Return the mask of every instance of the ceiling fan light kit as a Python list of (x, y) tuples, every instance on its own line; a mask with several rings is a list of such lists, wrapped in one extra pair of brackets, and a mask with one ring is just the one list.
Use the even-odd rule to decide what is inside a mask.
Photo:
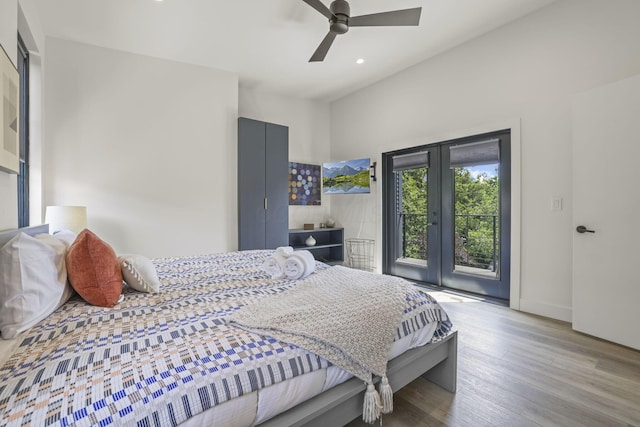
[(347, 33), (350, 27), (361, 26), (418, 26), (421, 13), (421, 7), (409, 9), (391, 11), (351, 17), (349, 3), (345, 0), (334, 0), (328, 8), (319, 0), (302, 0), (315, 9), (329, 20), (329, 31), (316, 50), (308, 62), (319, 62), (324, 60), (336, 36)]

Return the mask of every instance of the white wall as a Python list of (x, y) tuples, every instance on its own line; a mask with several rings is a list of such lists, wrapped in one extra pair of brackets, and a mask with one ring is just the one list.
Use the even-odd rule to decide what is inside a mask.
[[(324, 162), (330, 161), (330, 112), (328, 103), (281, 96), (249, 88), (239, 88), (239, 116), (289, 126), (289, 161), (320, 165)], [(304, 223), (314, 223), (317, 227), (329, 217), (331, 196), (322, 195), (321, 206), (289, 206), (289, 228), (302, 228)]]
[[(563, 0), (531, 15), (335, 102), (331, 105), (331, 154), (333, 158), (371, 157), (380, 159), (380, 153), (432, 140), (439, 135), (448, 135), (496, 122), (520, 121), (522, 151), (521, 282), (519, 306), (522, 310), (569, 321), (571, 317), (571, 244), (573, 231), (571, 189), (571, 129), (570, 108), (572, 95), (640, 72), (640, 25), (636, 22), (640, 12), (640, 2), (633, 0)], [(378, 183), (371, 195), (332, 200), (332, 213), (347, 226), (346, 235), (353, 234), (362, 226), (362, 237), (375, 237), (381, 242), (381, 212)], [(564, 209), (560, 212), (551, 212), (551, 198), (557, 196), (564, 198)]]
[(121, 253), (128, 252), (141, 253), (151, 257), (233, 250), (237, 248), (237, 154), (238, 77), (231, 73), (55, 39), (47, 38), (45, 89), (45, 201), (47, 205), (87, 205), (89, 227)]
[[(0, 45), (4, 48), (12, 62), (16, 65), (17, 55), (18, 4), (17, 0), (5, 0), (0, 3)], [(17, 205), (17, 182), (16, 175), (0, 171), (0, 230), (8, 228), (16, 227), (18, 222)]]

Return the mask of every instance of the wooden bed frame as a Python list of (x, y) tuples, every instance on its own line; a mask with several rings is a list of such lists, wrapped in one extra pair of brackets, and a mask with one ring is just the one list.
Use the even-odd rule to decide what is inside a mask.
[[(345, 425), (362, 414), (364, 395), (366, 388), (364, 382), (356, 378), (352, 378), (284, 412), (260, 425), (264, 427), (291, 426), (310, 426)], [(421, 376), (453, 393), (456, 391), (457, 371), (457, 331), (453, 330), (447, 337), (438, 342), (412, 349), (391, 360), (388, 365), (387, 374), (391, 386), (394, 392)], [(20, 232), (24, 232), (30, 235), (49, 232), (48, 224), (18, 229), (0, 231), (0, 247)], [(380, 378), (376, 378), (374, 382), (379, 382)]]

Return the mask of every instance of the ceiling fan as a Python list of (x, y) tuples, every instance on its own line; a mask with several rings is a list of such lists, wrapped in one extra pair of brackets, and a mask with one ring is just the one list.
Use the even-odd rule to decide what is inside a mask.
[(345, 0), (334, 0), (328, 9), (320, 0), (302, 0), (322, 14), (328, 19), (330, 24), (329, 31), (316, 50), (308, 62), (318, 62), (323, 61), (336, 36), (347, 32), (350, 27), (375, 26), (418, 26), (422, 7), (408, 9), (391, 11), (351, 17), (349, 3)]

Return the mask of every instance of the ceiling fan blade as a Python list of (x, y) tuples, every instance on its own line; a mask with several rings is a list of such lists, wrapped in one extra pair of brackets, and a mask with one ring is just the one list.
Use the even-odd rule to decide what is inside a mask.
[(328, 7), (323, 4), (320, 0), (302, 0), (306, 3), (312, 7), (323, 15), (328, 19), (332, 19), (334, 16)]
[(325, 37), (320, 44), (308, 62), (319, 62), (323, 61), (337, 34), (330, 31)]
[(349, 27), (366, 26), (415, 26), (419, 25), (421, 13), (421, 7), (416, 8), (392, 11), (352, 17), (349, 18), (348, 23)]

